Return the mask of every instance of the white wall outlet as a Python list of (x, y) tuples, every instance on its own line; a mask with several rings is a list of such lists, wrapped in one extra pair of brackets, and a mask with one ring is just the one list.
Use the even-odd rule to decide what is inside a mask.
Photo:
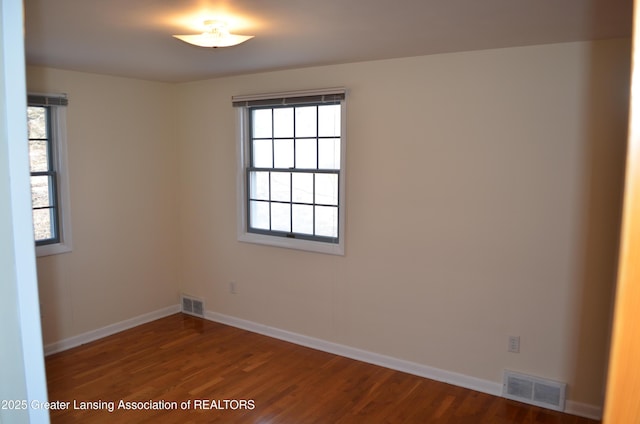
[(232, 294), (237, 294), (237, 284), (235, 281), (231, 281), (229, 284), (229, 292)]
[(508, 352), (515, 353), (520, 353), (520, 336), (509, 336), (508, 339)]

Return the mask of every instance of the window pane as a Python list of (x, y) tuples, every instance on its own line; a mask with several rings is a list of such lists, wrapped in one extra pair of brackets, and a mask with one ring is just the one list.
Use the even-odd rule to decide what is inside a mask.
[(316, 235), (331, 237), (338, 237), (338, 207), (315, 206), (315, 227)]
[(28, 139), (47, 139), (46, 107), (39, 107), (31, 106), (27, 108), (28, 114)]
[(340, 110), (341, 106), (339, 105), (324, 105), (318, 107), (318, 135), (324, 137), (341, 136), (341, 114)]
[(53, 237), (52, 219), (51, 218), (52, 214), (50, 209), (37, 209), (33, 211), (33, 221), (35, 237), (36, 241), (52, 239)]
[(31, 172), (40, 172), (49, 170), (48, 149), (48, 144), (47, 140), (30, 140), (29, 143), (30, 169)]
[(274, 130), (274, 137), (294, 137), (294, 131), (293, 108), (276, 108), (273, 110)]
[(271, 200), (280, 201), (290, 201), (291, 197), (291, 179), (290, 173), (286, 172), (272, 172), (271, 175)]
[(320, 139), (318, 142), (318, 164), (320, 169), (340, 169), (340, 138), (333, 138), (331, 139)]
[(31, 183), (32, 205), (35, 209), (35, 207), (44, 207), (53, 206), (53, 205), (50, 187), (51, 188), (50, 176), (31, 176)]
[(309, 203), (313, 203), (313, 174), (309, 173), (293, 173), (292, 178), (292, 202)]
[(250, 201), (250, 222), (249, 224), (251, 228), (269, 230), (269, 202)]
[(295, 110), (295, 117), (296, 121), (295, 126), (295, 133), (296, 137), (317, 137), (317, 118), (316, 114), (317, 106), (307, 106), (305, 107), (297, 107)]
[(254, 140), (253, 145), (252, 152), (253, 156), (252, 158), (254, 167), (261, 167), (268, 168), (273, 166), (272, 157), (272, 140)]
[(338, 205), (338, 176), (335, 174), (315, 174), (315, 203), (329, 205)]
[(272, 138), (272, 109), (256, 109), (252, 111), (252, 125), (253, 123), (252, 136), (254, 138)]
[(293, 232), (297, 233), (308, 234), (313, 234), (313, 206), (309, 205), (292, 205), (292, 214)]
[(293, 139), (286, 139), (284, 140), (274, 140), (274, 167), (279, 168), (290, 168), (294, 167), (294, 154)]
[(272, 221), (271, 219), (272, 230), (290, 232), (291, 228), (290, 204), (271, 203), (271, 205)]
[(250, 172), (250, 198), (260, 200), (269, 200), (269, 172)]
[(339, 222), (339, 187), (343, 141), (342, 137), (341, 104), (301, 104), (295, 105), (258, 106), (249, 108), (251, 122), (245, 143), (249, 143), (250, 153), (247, 176), (247, 199), (248, 226), (250, 231), (284, 237), (292, 232), (309, 239), (336, 243), (338, 238)]
[(296, 160), (295, 167), (305, 169), (317, 169), (317, 158), (316, 139), (297, 139), (296, 144), (295, 158)]

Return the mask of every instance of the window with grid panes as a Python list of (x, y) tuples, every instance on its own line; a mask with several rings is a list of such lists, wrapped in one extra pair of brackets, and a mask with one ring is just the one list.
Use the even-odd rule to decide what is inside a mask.
[(64, 134), (64, 108), (67, 104), (67, 98), (60, 96), (29, 95), (27, 109), (32, 209), (35, 242), (38, 255), (42, 255), (65, 252), (70, 250), (70, 229), (62, 227), (69, 226), (68, 220), (63, 217), (61, 205), (61, 199), (67, 199), (66, 186), (61, 183), (66, 173), (64, 167), (65, 163)]
[(324, 95), (311, 95), (307, 95), (249, 101), (243, 104), (245, 121), (244, 153), (245, 212), (244, 216), (246, 233), (287, 240), (274, 243), (286, 247), (303, 248), (320, 244), (328, 244), (340, 246), (327, 253), (341, 253), (344, 197), (342, 192), (343, 188), (344, 139), (343, 135), (344, 93)]

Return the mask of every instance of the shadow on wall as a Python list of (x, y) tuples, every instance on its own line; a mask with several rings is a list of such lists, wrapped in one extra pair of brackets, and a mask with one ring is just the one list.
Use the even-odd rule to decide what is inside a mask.
[[(576, 300), (578, 313), (573, 334), (577, 335), (572, 354), (574, 387), (570, 387), (572, 398), (584, 399), (591, 405), (602, 405), (604, 401), (606, 374), (613, 310), (621, 219), (629, 103), (631, 42), (616, 44), (619, 48), (628, 50), (628, 60), (620, 61), (620, 50), (598, 48), (598, 43), (591, 46), (587, 95), (585, 109), (585, 131), (584, 184), (582, 196), (583, 221), (580, 226), (579, 240), (581, 244), (579, 273), (576, 277)], [(600, 399), (585, 399), (590, 391), (595, 394), (594, 386), (603, 388)], [(593, 370), (603, 370), (600, 375)]]

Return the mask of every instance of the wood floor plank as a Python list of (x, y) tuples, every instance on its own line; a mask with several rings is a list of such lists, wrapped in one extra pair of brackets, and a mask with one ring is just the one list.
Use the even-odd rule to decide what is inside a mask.
[[(47, 377), (50, 400), (69, 402), (70, 409), (50, 411), (52, 423), (215, 423), (305, 424), (310, 423), (373, 423), (494, 424), (523, 423), (596, 424), (594, 421), (535, 407), (315, 350), (187, 315), (176, 314), (46, 358)], [(175, 402), (177, 410), (142, 410), (118, 409), (120, 401), (148, 407), (153, 402)], [(74, 401), (77, 407), (89, 404), (97, 409), (74, 409)]]

